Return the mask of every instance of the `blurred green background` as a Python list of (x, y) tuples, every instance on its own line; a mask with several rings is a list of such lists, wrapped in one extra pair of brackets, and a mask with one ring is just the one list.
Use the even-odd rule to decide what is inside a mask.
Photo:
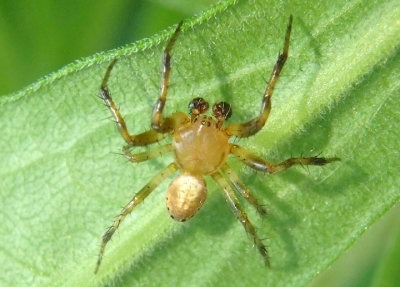
[[(116, 0), (112, 1), (98, 0), (79, 1), (75, 0), (61, 1), (40, 0), (34, 1), (21, 0), (17, 1), (0, 1), (0, 95), (8, 94), (24, 88), (25, 86), (75, 60), (103, 51), (119, 47), (151, 35), (181, 20), (197, 14), (219, 1), (215, 0)], [(360, 240), (328, 270), (316, 278), (310, 285), (314, 287), (319, 286), (377, 286), (375, 282), (380, 282), (378, 278), (391, 268), (398, 268), (398, 264), (392, 264), (399, 252), (400, 224), (400, 208), (398, 205), (362, 236)]]
[(85, 1), (73, 0), (39, 0), (35, 1), (23, 0), (16, 1), (0, 1), (0, 95), (11, 93), (22, 88), (48, 73), (52, 72), (73, 61), (93, 54), (98, 52), (116, 48), (143, 38), (148, 37), (169, 26), (206, 9), (219, 1), (213, 0), (115, 0), (89, 0)]

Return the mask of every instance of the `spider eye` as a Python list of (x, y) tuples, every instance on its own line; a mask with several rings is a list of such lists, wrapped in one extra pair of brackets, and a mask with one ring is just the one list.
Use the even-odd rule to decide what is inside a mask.
[(206, 112), (209, 107), (209, 104), (203, 98), (199, 97), (198, 98), (194, 98), (189, 104), (188, 106), (190, 114), (201, 114)]
[(213, 115), (218, 119), (222, 118), (227, 119), (228, 119), (231, 117), (232, 113), (231, 105), (226, 102), (219, 102), (221, 103), (214, 104), (212, 108), (213, 112)]

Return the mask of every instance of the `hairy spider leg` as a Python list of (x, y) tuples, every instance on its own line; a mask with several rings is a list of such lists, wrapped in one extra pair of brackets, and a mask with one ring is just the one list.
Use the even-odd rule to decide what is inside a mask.
[(169, 40), (166, 47), (163, 52), (162, 69), (162, 76), (160, 92), (160, 96), (155, 105), (153, 109), (152, 116), (151, 124), (152, 128), (158, 132), (162, 133), (166, 133), (172, 131), (176, 127), (180, 125), (185, 122), (189, 121), (188, 117), (182, 112), (178, 112), (174, 113), (167, 117), (163, 118), (162, 114), (166, 101), (168, 91), (170, 74), (171, 67), (170, 63), (171, 61), (171, 56), (170, 52), (177, 38), (181, 28), (183, 22), (180, 22), (177, 27), (174, 33)]
[(269, 266), (269, 256), (266, 248), (258, 236), (254, 227), (249, 220), (247, 215), (241, 206), (231, 187), (227, 181), (222, 177), (222, 175), (217, 172), (210, 175), (215, 180), (222, 190), (225, 197), (237, 219), (241, 222), (247, 233), (249, 233), (253, 238), (254, 242), (262, 256), (266, 265)]
[(257, 156), (252, 153), (246, 149), (236, 144), (230, 144), (230, 153), (238, 157), (243, 163), (256, 170), (265, 172), (270, 173), (275, 173), (289, 168), (294, 165), (313, 165), (322, 166), (329, 163), (341, 160), (336, 157), (332, 158), (316, 157), (308, 157), (290, 158), (280, 163), (276, 164), (268, 162)]
[(150, 130), (140, 134), (136, 135), (130, 135), (122, 115), (113, 100), (108, 89), (107, 84), (110, 74), (117, 60), (115, 58), (108, 67), (102, 82), (100, 90), (100, 95), (104, 102), (111, 112), (113, 116), (119, 131), (124, 140), (128, 143), (129, 146), (141, 146), (151, 144), (159, 141), (165, 137), (166, 135), (158, 133), (154, 130)]
[(140, 191), (136, 193), (126, 206), (123, 209), (118, 217), (105, 233), (102, 238), (102, 242), (96, 266), (94, 274), (95, 272), (96, 274), (100, 266), (106, 245), (127, 215), (132, 212), (135, 207), (144, 201), (144, 200), (160, 183), (171, 175), (179, 169), (178, 165), (174, 162), (173, 162), (153, 177)]
[(286, 33), (283, 51), (278, 57), (276, 64), (275, 64), (268, 83), (263, 97), (261, 108), (259, 116), (247, 122), (243, 123), (234, 123), (227, 126), (227, 130), (228, 134), (239, 137), (248, 137), (258, 132), (265, 124), (267, 120), (271, 110), (271, 99), (276, 84), (288, 56), (289, 48), (290, 37), (292, 26), (293, 17), (291, 14), (289, 20)]
[(151, 159), (156, 158), (172, 150), (172, 148), (171, 144), (167, 144), (156, 147), (154, 147), (149, 150), (140, 153), (134, 154), (132, 154), (129, 150), (130, 146), (125, 146), (123, 149), (124, 154), (126, 158), (130, 161), (134, 163), (145, 161)]
[(240, 180), (236, 173), (230, 168), (228, 164), (225, 163), (222, 167), (222, 170), (225, 176), (225, 178), (234, 189), (235, 190), (245, 199), (251, 204), (255, 207), (259, 214), (264, 215), (266, 214), (266, 210), (259, 204), (258, 200), (257, 200)]

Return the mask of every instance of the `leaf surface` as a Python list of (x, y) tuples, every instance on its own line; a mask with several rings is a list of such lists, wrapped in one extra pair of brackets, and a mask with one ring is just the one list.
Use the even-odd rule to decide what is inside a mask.
[(93, 274), (101, 236), (125, 203), (159, 170), (174, 159), (169, 156), (136, 165), (129, 164), (118, 153), (123, 144), (112, 122), (106, 119), (110, 115), (96, 96), (107, 65), (115, 57), (120, 58), (110, 78), (110, 91), (120, 107), (132, 134), (149, 129), (152, 106), (158, 96), (162, 50), (173, 28), (151, 38), (114, 51), (99, 54), (72, 64), (17, 93), (0, 98), (2, 140), (0, 146), (2, 161), (0, 167), (2, 208), (0, 212), (1, 230), (0, 264), (2, 268), (1, 283), (8, 286), (91, 286), (95, 285), (144, 286), (302, 286), (331, 265), (373, 223), (399, 201), (399, 144), (400, 38), (400, 8), (395, 1), (319, 1), (316, 5), (293, 0), (283, 4), (276, 1), (227, 1), (195, 18), (188, 20), (174, 48), (170, 91), (165, 112), (186, 111), (188, 102), (195, 96), (203, 97), (211, 103), (223, 100), (232, 103), (233, 111), (231, 122), (246, 121), (257, 114), (265, 85), (282, 45), (289, 14), (294, 14), (294, 20), (289, 59), (279, 80), (273, 99), (273, 108), (268, 123), (260, 133), (239, 143), (274, 163), (299, 154), (310, 156), (321, 152), (325, 156), (339, 156), (343, 161), (323, 167), (294, 168), (276, 175), (265, 175), (245, 168), (234, 157), (228, 161), (257, 198), (268, 206), (269, 215), (262, 219), (243, 201), (246, 210), (270, 250), (272, 267), (268, 270), (240, 224), (235, 220), (216, 185), (208, 179), (209, 197), (195, 218), (183, 224), (172, 221), (166, 211), (164, 197), (169, 181), (164, 182), (125, 221), (108, 246), (98, 275)]

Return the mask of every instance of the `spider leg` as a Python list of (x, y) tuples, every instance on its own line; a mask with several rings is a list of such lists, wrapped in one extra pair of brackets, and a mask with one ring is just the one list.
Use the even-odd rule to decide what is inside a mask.
[(276, 164), (268, 162), (253, 154), (246, 149), (238, 145), (234, 144), (230, 144), (230, 152), (239, 158), (243, 163), (256, 170), (271, 173), (282, 171), (294, 165), (313, 165), (322, 166), (329, 163), (341, 160), (336, 157), (332, 158), (316, 157), (308, 157), (290, 158), (280, 163)]
[(258, 201), (240, 180), (236, 173), (230, 168), (228, 164), (225, 163), (222, 167), (223, 172), (226, 177), (225, 178), (237, 192), (239, 192), (241, 196), (245, 199), (256, 208), (257, 211), (262, 215), (266, 214), (266, 210), (260, 205)]
[(229, 135), (240, 137), (248, 137), (258, 132), (265, 124), (267, 120), (271, 110), (271, 99), (275, 86), (288, 56), (289, 48), (289, 44), (292, 25), (293, 17), (294, 16), (290, 15), (289, 22), (287, 28), (283, 50), (283, 52), (279, 55), (276, 63), (272, 72), (263, 97), (262, 102), (261, 108), (259, 116), (247, 122), (243, 123), (229, 124), (226, 129)]
[(170, 151), (172, 147), (170, 143), (165, 145), (159, 146), (151, 149), (147, 151), (135, 154), (132, 154), (129, 150), (130, 146), (129, 145), (124, 147), (123, 150), (125, 157), (130, 161), (134, 163), (145, 161), (151, 159), (156, 158)]
[(174, 162), (169, 165), (158, 173), (138, 192), (137, 192), (129, 202), (123, 209), (118, 217), (105, 233), (102, 238), (102, 242), (96, 266), (94, 273), (98, 273), (97, 272), (100, 266), (106, 245), (127, 215), (132, 212), (134, 208), (142, 202), (160, 183), (179, 169), (177, 164)]
[(171, 66), (170, 64), (171, 60), (171, 56), (170, 52), (181, 30), (182, 22), (180, 22), (177, 27), (174, 33), (169, 40), (163, 54), (162, 69), (162, 78), (160, 92), (160, 96), (155, 105), (153, 109), (152, 116), (151, 125), (154, 130), (161, 133), (165, 133), (169, 132), (182, 123), (189, 120), (185, 114), (181, 112), (174, 113), (168, 117), (163, 118), (162, 114), (166, 101), (168, 91), (170, 74)]
[(116, 62), (115, 58), (110, 64), (107, 69), (106, 73), (104, 77), (99, 91), (100, 95), (104, 102), (111, 112), (113, 116), (119, 131), (124, 140), (128, 143), (129, 146), (136, 146), (147, 145), (159, 141), (165, 137), (166, 135), (158, 133), (154, 130), (150, 130), (140, 134), (136, 135), (130, 135), (127, 128), (126, 124), (118, 108), (114, 102), (112, 98), (108, 89), (107, 84), (111, 71)]
[(215, 180), (222, 190), (225, 197), (237, 219), (241, 222), (247, 233), (251, 235), (259, 251), (263, 257), (265, 264), (269, 267), (269, 256), (265, 246), (264, 245), (261, 240), (258, 236), (254, 227), (249, 220), (247, 215), (241, 206), (232, 189), (228, 182), (224, 179), (220, 173), (216, 172), (216, 173), (211, 174), (212, 178)]

